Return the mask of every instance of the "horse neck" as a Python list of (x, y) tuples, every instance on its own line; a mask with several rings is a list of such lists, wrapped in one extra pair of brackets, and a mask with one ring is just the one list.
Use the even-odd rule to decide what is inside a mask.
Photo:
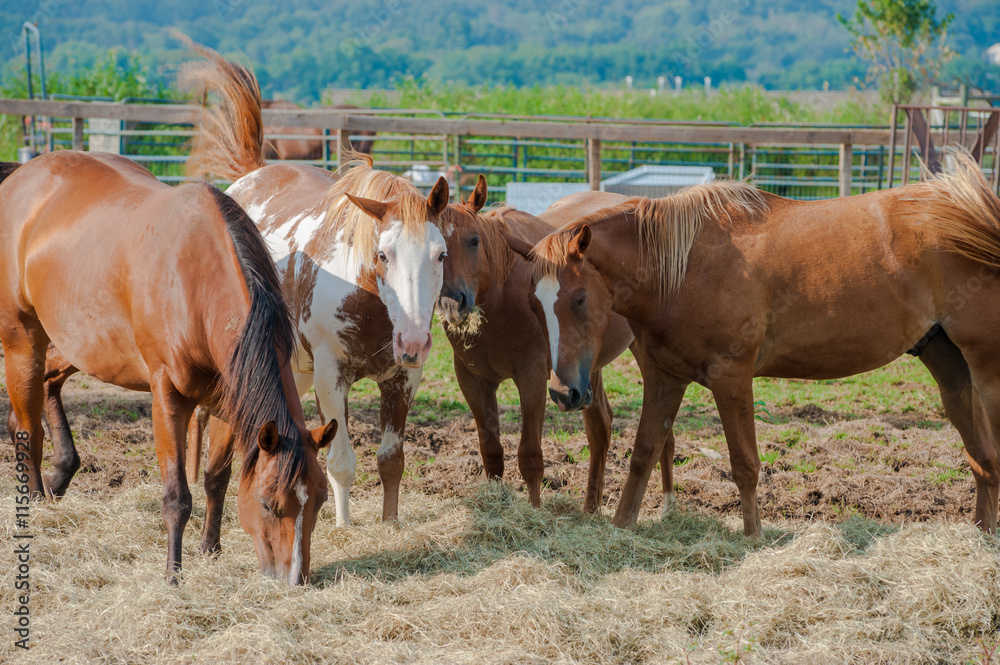
[(643, 263), (638, 224), (634, 216), (619, 214), (612, 218), (590, 225), (592, 238), (585, 256), (599, 272), (612, 298), (612, 307), (616, 313), (626, 316), (641, 309), (640, 304), (649, 300), (649, 294), (659, 292), (656, 277)]
[[(476, 301), (486, 303), (503, 299), (508, 286), (520, 290), (524, 287), (516, 277), (528, 274), (533, 270), (529, 261), (515, 253), (502, 239), (494, 238), (497, 247), (493, 257), (489, 264), (487, 284), (480, 283)], [(534, 244), (554, 230), (542, 220), (534, 216), (523, 214), (516, 210), (511, 210), (503, 216), (502, 223), (506, 225), (508, 231)], [(492, 224), (497, 225), (501, 224), (500, 220), (485, 219), (480, 215), (480, 225)]]

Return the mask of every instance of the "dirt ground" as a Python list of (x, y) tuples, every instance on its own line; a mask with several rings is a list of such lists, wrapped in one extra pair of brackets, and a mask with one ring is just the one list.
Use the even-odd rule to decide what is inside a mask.
[[(968, 521), (974, 508), (974, 485), (959, 435), (940, 412), (893, 415), (861, 414), (851, 418), (807, 404), (773, 412), (756, 424), (762, 463), (759, 492), (763, 520), (842, 520), (855, 514), (893, 525), (934, 519)], [(68, 381), (63, 396), (83, 463), (69, 491), (102, 497), (145, 481), (159, 483), (152, 438), (149, 395), (124, 391), (79, 374)], [(405, 439), (406, 468), (403, 489), (443, 497), (463, 496), (484, 479), (474, 423), (469, 413), (455, 419), (408, 427)], [(733, 518), (739, 515), (738, 493), (732, 479), (722, 428), (713, 409), (679, 422), (674, 462), (678, 504), (709, 516)], [(546, 430), (544, 445), (546, 493), (567, 493), (582, 505), (589, 463), (581, 419), (575, 429)], [(377, 401), (369, 399), (351, 402), (350, 432), (360, 462), (353, 497), (381, 493), (374, 454), (379, 444)], [(604, 493), (604, 511), (612, 513), (626, 476), (638, 415), (615, 420)], [(502, 417), (506, 455), (505, 479), (517, 490), (524, 489), (517, 470), (518, 419)], [(658, 517), (662, 506), (661, 487), (657, 470), (644, 499), (642, 519)], [(13, 471), (13, 448), (8, 445), (0, 447), (0, 472), (7, 478)], [(0, 416), (6, 417), (7, 401), (3, 399)], [(313, 414), (309, 426), (319, 426), (319, 419)], [(52, 449), (46, 442), (46, 466)], [(306, 415), (317, 413), (307, 402)]]

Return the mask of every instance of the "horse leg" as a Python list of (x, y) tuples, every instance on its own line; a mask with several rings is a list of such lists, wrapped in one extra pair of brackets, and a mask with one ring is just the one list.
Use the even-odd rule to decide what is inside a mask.
[(186, 471), (189, 484), (197, 481), (202, 456), (203, 440), (211, 414), (208, 408), (200, 406), (195, 409), (188, 426), (186, 453)]
[(745, 535), (752, 537), (760, 537), (762, 528), (757, 501), (760, 461), (756, 440), (751, 372), (737, 371), (713, 380), (710, 386), (718, 408), (724, 431), (730, 456), (732, 473), (740, 494)]
[(166, 576), (170, 584), (177, 584), (177, 576), (181, 569), (182, 541), (183, 531), (191, 513), (192, 501), (185, 470), (186, 428), (196, 405), (178, 392), (168, 377), (165, 369), (160, 369), (154, 374), (150, 383), (153, 394), (152, 411), (156, 452), (163, 485), (163, 490), (161, 511), (167, 527), (167, 546), (168, 552)]
[(46, 334), (37, 321), (29, 321), (22, 315), (17, 323), (17, 327), (8, 327), (3, 344), (5, 360), (5, 376), (11, 407), (8, 423), (9, 434), (14, 444), (15, 461), (26, 464), (28, 496), (32, 499), (42, 499), (45, 493), (41, 470), (44, 433), (41, 422), (41, 416), (45, 401), (44, 386), (45, 354), (49, 341)]
[(209, 438), (208, 460), (204, 470), (204, 486), (206, 493), (206, 512), (199, 549), (202, 554), (217, 555), (221, 550), (221, 527), (225, 498), (232, 472), (234, 436), (228, 424), (211, 415), (207, 409), (199, 409), (198, 417), (199, 421), (203, 413), (209, 416), (207, 430)]
[(675, 501), (675, 494), (673, 480), (673, 462), (675, 450), (675, 435), (672, 425), (668, 430), (660, 458), (663, 498), (663, 511), (664, 517), (672, 508)]
[(593, 397), (591, 405), (583, 411), (583, 418), (590, 451), (590, 464), (587, 489), (583, 510), (588, 513), (596, 513), (602, 504), (607, 456), (611, 437), (612, 409), (603, 386), (602, 370), (598, 369), (591, 374)]
[(408, 369), (399, 368), (392, 377), (379, 383), (381, 397), (380, 412), (380, 423), (382, 434), (382, 441), (377, 453), (377, 462), (380, 479), (383, 487), (383, 521), (396, 520), (398, 516), (398, 500), (400, 483), (404, 468), (404, 451), (402, 443), (405, 432), (406, 419), (422, 374), (422, 368)]
[(340, 372), (336, 356), (326, 347), (314, 349), (314, 382), (317, 404), (319, 409), (327, 419), (336, 420), (339, 424), (327, 455), (327, 474), (334, 491), (337, 526), (350, 526), (349, 493), (355, 479), (356, 457), (348, 435), (348, 416), (347, 395), (350, 385)]
[(998, 501), (1000, 497), (1000, 463), (998, 459), (998, 436), (1000, 432), (1000, 383), (992, 353), (987, 352), (985, 362), (969, 367), (975, 358), (968, 359), (943, 330), (932, 338), (919, 357), (927, 367), (938, 384), (946, 413), (962, 438), (976, 483), (976, 509), (973, 522), (988, 533), (994, 533), (997, 523)]
[(504, 451), (500, 440), (499, 411), (496, 394), (499, 384), (471, 373), (459, 359), (455, 358), (454, 368), (459, 385), (476, 423), (482, 461), (487, 479), (502, 479), (504, 471)]
[[(541, 445), (546, 399), (547, 401), (545, 376), (529, 376), (527, 377), (515, 377), (515, 382), (519, 391), (522, 424), (518, 450), (518, 466), (527, 488), (529, 501), (534, 508), (540, 507), (540, 498), (541, 486), (544, 476), (544, 462)], [(495, 392), (492, 394), (495, 400)]]
[(62, 400), (61, 391), (66, 380), (78, 370), (59, 354), (55, 347), (50, 345), (46, 361), (45, 384), (45, 401), (44, 414), (53, 443), (54, 454), (53, 459), (54, 472), (43, 479), (52, 497), (63, 497), (81, 462), (74, 443)]
[(666, 373), (652, 365), (640, 361), (639, 365), (643, 378), (643, 406), (630, 465), (629, 473), (612, 522), (616, 526), (624, 528), (632, 526), (636, 523), (642, 500), (653, 466), (661, 456), (661, 452), (689, 382)]

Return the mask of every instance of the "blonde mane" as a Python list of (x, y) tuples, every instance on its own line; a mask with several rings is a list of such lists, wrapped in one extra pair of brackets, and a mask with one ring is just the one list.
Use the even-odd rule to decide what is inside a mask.
[(626, 218), (634, 216), (642, 251), (641, 266), (652, 271), (656, 280), (658, 295), (661, 299), (675, 293), (682, 285), (687, 269), (689, 253), (707, 218), (718, 219), (725, 215), (731, 218), (731, 212), (749, 216), (768, 208), (758, 189), (742, 181), (719, 181), (708, 184), (693, 186), (671, 196), (657, 199), (635, 198), (618, 205), (601, 210), (568, 224), (539, 242), (532, 250), (532, 259), (536, 281), (548, 276), (556, 276), (566, 265), (568, 258), (568, 243), (582, 226), (596, 224), (623, 214)]
[(504, 281), (515, 264), (515, 254), (509, 247), (503, 236), (503, 232), (513, 233), (512, 229), (505, 217), (505, 213), (516, 209), (508, 204), (487, 210), (479, 214), (481, 241), (482, 239), (484, 252), (495, 276)]
[(348, 155), (350, 162), (362, 162), (341, 175), (327, 193), (323, 206), (326, 210), (325, 231), (340, 242), (348, 244), (352, 249), (355, 260), (363, 264), (371, 262), (378, 250), (378, 221), (350, 201), (345, 194), (381, 202), (390, 202), (394, 220), (402, 222), (405, 233), (421, 238), (426, 232), (426, 222), (429, 221), (427, 200), (409, 181), (389, 172), (375, 169), (370, 155), (353, 152)]

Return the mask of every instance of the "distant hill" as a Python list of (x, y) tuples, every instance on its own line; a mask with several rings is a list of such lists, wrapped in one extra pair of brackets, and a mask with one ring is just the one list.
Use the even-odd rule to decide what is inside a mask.
[[(485, 81), (518, 85), (617, 82), (631, 74), (637, 86), (655, 87), (657, 77), (679, 75), (692, 82), (710, 75), (715, 83), (751, 81), (772, 89), (821, 88), (826, 80), (833, 89), (849, 86), (855, 77), (864, 77), (866, 66), (847, 51), (848, 34), (836, 21), (837, 12), (852, 15), (855, 0), (817, 0), (807, 3), (790, 0), (659, 0), (653, 3), (630, 0), (559, 0), (547, 6), (528, 0), (473, 2), (466, 0), (285, 0), (161, 0), (155, 3), (130, 0), (0, 0), (0, 25), (7, 38), (0, 40), (0, 58), (9, 74), (23, 56), (23, 46), (16, 38), (23, 20), (37, 18), (49, 56), (48, 69), (65, 71), (89, 65), (107, 47), (121, 46), (141, 54), (160, 76), (169, 77), (169, 66), (188, 56), (161, 29), (171, 25), (227, 54), (244, 52), (256, 70), (266, 93), (304, 101), (317, 100), (325, 88), (383, 87), (406, 75), (477, 84)], [(984, 65), (982, 51), (1000, 39), (1000, 12), (996, 0), (940, 0), (940, 11), (956, 13), (948, 43), (964, 57), (950, 67), (951, 74), (983, 87), (1000, 83), (999, 68)]]

